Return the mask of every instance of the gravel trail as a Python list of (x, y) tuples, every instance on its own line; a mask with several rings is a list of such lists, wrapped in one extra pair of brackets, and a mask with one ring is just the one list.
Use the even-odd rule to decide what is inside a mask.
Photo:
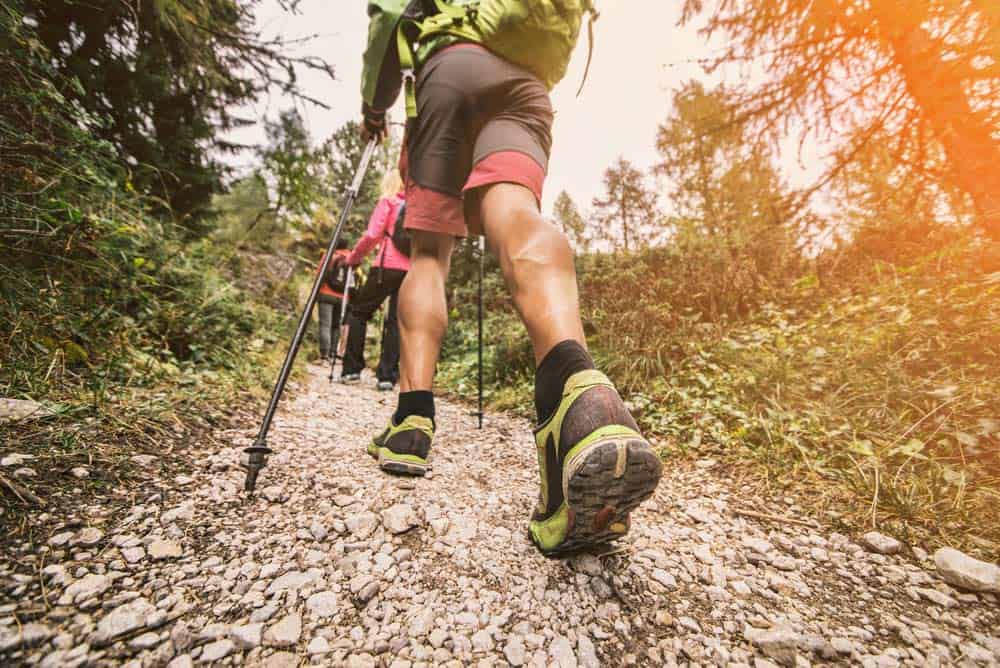
[[(632, 517), (632, 531), (616, 553), (554, 561), (538, 556), (526, 537), (526, 520), (537, 496), (536, 465), (529, 422), (503, 415), (489, 415), (481, 432), (464, 406), (440, 400), (432, 471), (425, 480), (385, 476), (363, 450), (368, 438), (387, 421), (396, 397), (376, 392), (369, 377), (359, 386), (328, 385), (323, 368), (310, 365), (307, 377), (280, 411), (269, 442), (277, 452), (261, 476), (255, 501), (244, 501), (237, 459), (256, 425), (215, 435), (232, 447), (201, 453), (191, 474), (163, 480), (151, 461), (149, 486), (137, 493), (133, 506), (110, 516), (99, 507), (80, 508), (82, 524), (52, 533), (47, 545), (0, 566), (0, 665), (76, 666), (309, 665), (354, 666), (618, 666), (999, 665), (1000, 657), (1000, 578), (991, 585), (992, 572), (948, 553), (933, 556), (882, 536), (842, 536), (797, 517), (790, 502), (775, 498), (766, 511), (751, 505), (732, 475), (713, 460), (668, 466), (657, 494)], [(747, 515), (754, 508), (772, 518)]]

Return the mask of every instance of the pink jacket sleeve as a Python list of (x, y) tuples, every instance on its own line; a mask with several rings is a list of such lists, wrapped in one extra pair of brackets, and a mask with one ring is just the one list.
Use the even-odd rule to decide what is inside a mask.
[(383, 241), (392, 211), (392, 203), (386, 198), (381, 198), (376, 206), (369, 221), (365, 234), (359, 240), (347, 260), (348, 264), (358, 265), (371, 249)]

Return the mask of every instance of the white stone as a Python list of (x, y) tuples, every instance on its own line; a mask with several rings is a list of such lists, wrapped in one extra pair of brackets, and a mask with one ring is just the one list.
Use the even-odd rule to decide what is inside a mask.
[(19, 647), (26, 648), (38, 645), (55, 635), (54, 631), (44, 624), (34, 622), (21, 625), (13, 624), (0, 628), (0, 653)]
[(748, 626), (744, 632), (744, 636), (753, 644), (761, 649), (765, 655), (786, 666), (795, 666), (798, 650), (798, 646), (800, 639), (800, 634), (790, 627), (778, 625), (769, 629), (763, 630)]
[(74, 535), (70, 544), (90, 547), (100, 542), (104, 535), (102, 531), (94, 527), (86, 527)]
[(504, 655), (509, 663), (514, 666), (523, 666), (526, 660), (526, 650), (524, 640), (520, 635), (512, 634), (508, 639), (508, 641), (504, 648)]
[(919, 588), (913, 588), (921, 597), (934, 604), (946, 608), (950, 608), (957, 605), (957, 601), (950, 596), (935, 589), (929, 588)]
[(593, 643), (587, 635), (581, 633), (578, 637), (577, 647), (578, 651), (578, 657), (581, 668), (600, 668), (601, 665), (596, 653), (596, 649)]
[(152, 455), (134, 455), (129, 459), (133, 462), (140, 466), (147, 467), (151, 466), (157, 461), (157, 457)]
[(66, 588), (65, 593), (73, 602), (81, 602), (94, 596), (100, 595), (109, 589), (111, 585), (111, 580), (105, 575), (89, 574), (72, 583)]
[(119, 550), (124, 560), (129, 563), (136, 563), (142, 560), (145, 556), (145, 549), (141, 546), (135, 546), (137, 547), (123, 548)]
[(394, 534), (399, 534), (407, 531), (419, 525), (419, 520), (413, 508), (409, 504), (397, 503), (382, 511), (382, 522), (386, 529)]
[(489, 633), (484, 630), (479, 630), (471, 636), (471, 641), (474, 651), (484, 653), (492, 651), (493, 647), (493, 640)]
[(369, 511), (364, 511), (350, 516), (345, 520), (348, 530), (358, 539), (363, 540), (369, 537), (374, 531), (378, 523), (378, 517), (373, 513)]
[(967, 590), (981, 592), (1000, 592), (1000, 567), (991, 563), (980, 561), (952, 548), (943, 547), (936, 551), (934, 555), (934, 561), (938, 572), (946, 582), (956, 587)]
[(132, 649), (139, 650), (139, 651), (152, 648), (156, 646), (160, 643), (160, 637), (158, 633), (150, 631), (142, 634), (128, 641), (128, 646)]
[[(28, 421), (56, 415), (52, 410), (37, 402), (30, 400), (7, 398), (0, 398), (0, 424), (18, 421)], [(10, 465), (0, 461), (0, 465), (5, 466)]]
[(182, 555), (182, 549), (180, 545), (173, 541), (161, 539), (157, 539), (152, 542), (148, 548), (149, 555), (155, 560), (164, 560), (178, 558)]
[(764, 539), (750, 536), (743, 538), (742, 542), (745, 547), (758, 554), (765, 555), (772, 551), (773, 547), (771, 543)]
[(69, 543), (73, 536), (73, 532), (65, 531), (67, 532), (61, 532), (54, 535), (47, 541), (48, 545), (55, 547), (60, 547)]
[(319, 542), (322, 542), (328, 534), (327, 530), (322, 523), (314, 520), (310, 526), (310, 532), (314, 539)]
[(224, 638), (205, 645), (202, 649), (202, 653), (199, 658), (199, 662), (211, 663), (222, 659), (230, 654), (235, 647), (234, 642), (226, 638)]
[(71, 474), (75, 477), (79, 479), (83, 479), (88, 478), (90, 474), (89, 470), (85, 467), (79, 466), (71, 469)]
[(594, 576), (600, 575), (603, 571), (603, 567), (599, 558), (592, 554), (582, 554), (575, 557), (571, 560), (571, 564), (576, 570), (589, 575)]
[(172, 523), (177, 520), (182, 520), (189, 521), (194, 519), (195, 511), (195, 505), (193, 501), (188, 501), (178, 506), (163, 513), (160, 518), (161, 524), (166, 525)]
[(229, 637), (239, 649), (252, 649), (259, 646), (262, 641), (263, 627), (263, 623), (252, 623), (244, 625), (231, 627)]
[(13, 453), (3, 457), (0, 461), (0, 466), (6, 467), (19, 466), (36, 458), (32, 455), (17, 453)]
[(861, 537), (861, 542), (865, 547), (874, 552), (881, 554), (895, 554), (901, 551), (902, 547), (902, 543), (896, 539), (882, 534), (878, 532), (873, 531), (865, 534)]
[(271, 582), (267, 589), (267, 593), (271, 595), (285, 590), (294, 591), (315, 580), (318, 576), (318, 572), (311, 570), (306, 572), (298, 571), (289, 571)]
[(297, 613), (291, 613), (283, 617), (276, 623), (268, 628), (264, 636), (264, 644), (277, 647), (286, 647), (295, 645), (298, 641), (301, 635), (302, 629), (302, 621), (301, 616)]
[(672, 590), (677, 588), (677, 582), (673, 575), (663, 569), (655, 568), (651, 572), (650, 576), (653, 580), (659, 583), (668, 589)]
[(307, 609), (316, 617), (323, 618), (332, 616), (336, 613), (338, 605), (338, 597), (334, 592), (330, 591), (316, 593), (309, 597), (306, 603)]
[(119, 606), (103, 617), (98, 623), (93, 639), (95, 645), (102, 646), (114, 641), (117, 637), (146, 626), (148, 619), (157, 612), (156, 607), (144, 598), (139, 598)]
[(307, 653), (311, 655), (319, 655), (328, 653), (332, 650), (327, 639), (321, 636), (318, 636), (311, 639), (307, 646)]
[(553, 664), (559, 668), (577, 668), (577, 659), (571, 643), (565, 636), (557, 635), (553, 640), (549, 648), (549, 653)]
[(277, 485), (273, 485), (262, 488), (261, 493), (262, 497), (268, 501), (274, 503), (283, 503), (288, 499), (288, 495), (282, 487)]

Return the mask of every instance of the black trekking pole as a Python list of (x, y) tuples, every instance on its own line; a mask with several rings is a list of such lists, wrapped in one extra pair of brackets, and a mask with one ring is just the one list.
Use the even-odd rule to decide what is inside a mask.
[(485, 236), (479, 236), (479, 249), (480, 253), (479, 262), (478, 301), (478, 410), (475, 414), (478, 418), (478, 428), (482, 430), (484, 417), (483, 384), (483, 288), (485, 265)]
[(353, 270), (349, 269), (347, 276), (343, 297), (341, 301), (341, 309), (338, 324), (332, 344), (332, 355), (329, 378), (330, 383), (334, 382), (336, 362), (339, 356), (337, 351), (339, 347), (341, 334), (345, 323), (350, 293), (353, 282)]
[(258, 433), (252, 445), (243, 451), (248, 455), (245, 492), (253, 493), (260, 470), (266, 465), (267, 456), (273, 452), (267, 445), (267, 436), (279, 402), (310, 319), (311, 313), (333, 257), (344, 226), (360, 190), (361, 184), (369, 166), (377, 145), (376, 139), (372, 139), (368, 143), (363, 152), (353, 181), (347, 192), (340, 216), (326, 252), (322, 266), (317, 274), (310, 294), (289, 347), (272, 393)]

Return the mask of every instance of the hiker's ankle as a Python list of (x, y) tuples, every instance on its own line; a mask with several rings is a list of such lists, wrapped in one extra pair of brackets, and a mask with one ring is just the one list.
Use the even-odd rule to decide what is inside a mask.
[(435, 410), (434, 397), (432, 391), (422, 390), (403, 392), (399, 393), (397, 409), (392, 418), (393, 423), (397, 425), (408, 417), (413, 415), (425, 417), (431, 420), (432, 424), (435, 424)]
[(543, 424), (558, 408), (566, 381), (575, 373), (595, 368), (592, 358), (580, 342), (569, 339), (557, 344), (546, 354), (536, 370), (535, 379), (535, 404), (538, 424)]

